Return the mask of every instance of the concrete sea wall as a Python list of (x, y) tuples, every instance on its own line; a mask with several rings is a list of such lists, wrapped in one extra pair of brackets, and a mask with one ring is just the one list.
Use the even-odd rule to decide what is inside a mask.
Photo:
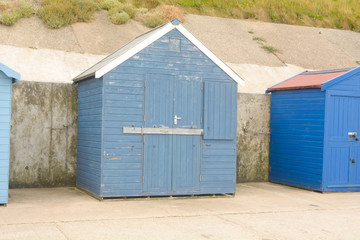
[[(77, 122), (77, 87), (67, 83), (53, 83), (26, 81), (21, 81), (13, 85), (10, 160), (10, 188), (75, 186), (76, 172), (76, 144)], [(238, 93), (238, 118), (237, 135), (238, 139), (237, 158), (237, 182), (262, 181), (268, 181), (269, 132), (270, 110), (270, 95)]]
[(270, 95), (260, 94), (255, 94), (239, 93), (238, 96), (237, 129), (237, 182), (268, 181), (269, 153), (270, 127)]
[(69, 84), (53, 83), (45, 83), (21, 81), (13, 85), (12, 108), (10, 162), (10, 188), (37, 187), (75, 186), (76, 161), (77, 103), (77, 88)]

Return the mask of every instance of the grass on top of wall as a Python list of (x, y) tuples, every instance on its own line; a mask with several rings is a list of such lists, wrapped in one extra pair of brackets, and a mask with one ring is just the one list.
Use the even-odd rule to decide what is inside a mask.
[(31, 16), (34, 14), (34, 10), (32, 4), (24, 0), (14, 0), (16, 1), (4, 2), (0, 2), (0, 23), (7, 26), (10, 26), (17, 22), (18, 20), (22, 18), (26, 18)]
[(37, 3), (36, 13), (44, 22), (48, 27), (55, 28), (65, 26), (78, 21), (90, 21), (93, 17), (95, 11), (101, 9), (109, 10), (109, 17), (112, 22), (116, 24), (122, 24), (133, 18), (150, 27), (155, 27), (175, 17), (183, 21), (183, 12), (222, 17), (245, 19), (253, 19), (277, 23), (344, 29), (360, 32), (360, 9), (359, 0), (14, 0), (0, 4), (0, 23), (7, 25), (12, 25), (21, 18), (31, 16), (34, 11), (30, 3)]
[(130, 0), (135, 4), (139, 6), (150, 7), (157, 6), (163, 4), (173, 5), (181, 7), (187, 13), (191, 13), (214, 16), (245, 19), (253, 19), (277, 23), (282, 23), (298, 25), (313, 26), (331, 28), (347, 29), (360, 32), (360, 5), (359, 0)]

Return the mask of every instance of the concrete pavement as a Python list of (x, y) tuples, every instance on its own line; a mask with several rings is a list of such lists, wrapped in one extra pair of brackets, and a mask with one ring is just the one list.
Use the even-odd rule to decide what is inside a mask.
[(270, 183), (247, 183), (237, 185), (236, 197), (161, 198), (99, 201), (74, 188), (24, 189), (11, 189), (8, 207), (0, 207), (0, 239), (176, 239), (360, 239), (360, 192), (332, 193), (323, 194)]

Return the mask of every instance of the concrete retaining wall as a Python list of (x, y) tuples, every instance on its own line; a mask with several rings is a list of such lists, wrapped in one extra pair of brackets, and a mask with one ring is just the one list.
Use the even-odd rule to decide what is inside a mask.
[(269, 151), (269, 145), (270, 113), (270, 95), (260, 94), (250, 94), (238, 93), (237, 136), (238, 140), (237, 149), (237, 182), (268, 181)]
[(77, 103), (77, 87), (74, 87), (69, 84), (45, 83), (21, 81), (13, 85), (11, 133), (10, 174), (10, 188), (35, 187), (74, 186), (75, 184), (76, 161)]
[[(10, 163), (10, 188), (37, 187), (75, 186), (76, 170), (77, 94), (77, 87), (62, 83), (50, 83), (21, 81), (13, 85), (11, 142)], [(262, 94), (249, 94), (239, 93), (238, 98), (238, 125), (237, 129), (238, 143), (237, 161), (238, 165), (237, 182), (268, 181), (268, 165), (270, 102), (270, 96)]]

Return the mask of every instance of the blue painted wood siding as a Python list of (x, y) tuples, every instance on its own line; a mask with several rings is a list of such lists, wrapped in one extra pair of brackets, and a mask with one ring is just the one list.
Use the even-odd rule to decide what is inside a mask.
[[(208, 82), (220, 82), (233, 84), (233, 80), (181, 34), (177, 30), (173, 30), (137, 54), (114, 69), (104, 76), (104, 105), (103, 126), (104, 158), (102, 176), (102, 196), (108, 197), (125, 196), (143, 196), (142, 182), (143, 172), (143, 139), (141, 135), (122, 133), (124, 126), (132, 126), (139, 127), (144, 126), (144, 88), (145, 80), (148, 74), (174, 75), (178, 79), (197, 79)], [(201, 170), (202, 178), (200, 184), (201, 193), (235, 193), (236, 151), (236, 126), (233, 130), (233, 138), (226, 140), (208, 140), (202, 142)], [(180, 39), (180, 51), (169, 51), (169, 38)], [(235, 107), (231, 104), (230, 108)]]
[(144, 85), (145, 75), (139, 71), (134, 71), (120, 72), (117, 68), (104, 76), (104, 103), (103, 126), (104, 155), (102, 175), (102, 196), (141, 196), (142, 190), (143, 139), (141, 135), (137, 134), (123, 134), (123, 126), (143, 127), (144, 105)]
[(78, 126), (77, 149), (77, 186), (98, 195), (101, 195), (101, 186), (102, 146), (102, 126), (103, 104), (103, 79), (92, 79), (94, 78), (79, 82), (78, 87)]
[(1, 72), (0, 73), (0, 204), (4, 204), (8, 203), (8, 197), (9, 175), (9, 161), (10, 139), (10, 135), (11, 113), (11, 101), (12, 87), (12, 83), (11, 79)]
[(318, 89), (301, 89), (303, 90), (277, 91), (272, 92), (271, 101), (271, 116), (270, 163), (270, 170), (269, 177), (270, 181), (303, 187), (317, 190), (321, 190), (322, 185), (323, 156), (324, 134), (325, 93)]

